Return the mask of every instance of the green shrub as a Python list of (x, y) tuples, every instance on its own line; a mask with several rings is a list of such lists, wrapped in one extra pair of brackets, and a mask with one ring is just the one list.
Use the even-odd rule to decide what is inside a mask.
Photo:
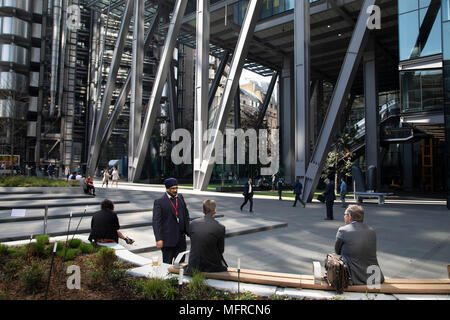
[(108, 271), (107, 276), (108, 280), (114, 285), (118, 284), (125, 276), (126, 270), (122, 269), (113, 269)]
[(73, 260), (81, 251), (80, 249), (70, 248), (63, 248), (63, 249), (56, 252), (57, 256), (64, 259), (64, 257), (66, 261), (69, 260)]
[(8, 300), (8, 297), (6, 293), (1, 290), (0, 291), (0, 300)]
[(20, 279), (21, 281), (24, 285), (27, 292), (29, 292), (33, 293), (40, 289), (42, 286), (44, 282), (44, 269), (41, 265), (36, 262), (33, 262), (32, 265), (25, 268), (20, 272)]
[(83, 254), (89, 254), (93, 252), (94, 248), (92, 244), (85, 243), (81, 243), (79, 247), (79, 248)]
[(43, 177), (37, 177), (15, 176), (7, 176), (3, 175), (5, 176), (0, 176), (0, 186), (3, 187), (64, 187), (79, 186), (79, 184), (75, 185), (71, 183), (64, 180), (52, 179), (47, 178)]
[(40, 242), (35, 242), (31, 243), (26, 246), (27, 250), (27, 253), (32, 256), (38, 257), (42, 257), (47, 255), (48, 253), (46, 250), (46, 246), (44, 243)]
[(26, 247), (24, 246), (22, 247), (9, 247), (7, 250), (8, 254), (13, 258), (20, 258), (24, 256), (26, 252)]
[(91, 283), (94, 287), (98, 287), (102, 285), (104, 281), (105, 275), (105, 273), (99, 270), (93, 270), (88, 273), (88, 277), (91, 279)]
[(8, 246), (1, 244), (0, 245), (0, 256), (7, 255), (8, 253)]
[(137, 286), (137, 292), (142, 294), (145, 299), (152, 300), (161, 300), (165, 298), (167, 289), (167, 283), (164, 279), (156, 278), (151, 279), (138, 281)]
[(103, 247), (97, 252), (96, 257), (96, 261), (95, 261), (97, 268), (107, 273), (109, 270), (113, 269), (114, 265), (114, 263), (116, 260), (115, 250), (105, 247)]
[(45, 245), (49, 244), (49, 240), (50, 236), (46, 234), (42, 234), (44, 235), (40, 235), (36, 236), (36, 242)]
[(23, 259), (21, 258), (13, 258), (15, 259), (11, 259), (6, 262), (5, 267), (6, 276), (10, 279), (14, 279), (23, 267), (25, 263)]
[(78, 239), (74, 239), (76, 238), (69, 240), (68, 243), (69, 247), (72, 248), (79, 248), (80, 244), (81, 246), (82, 240)]
[(201, 297), (205, 295), (208, 295), (209, 288), (205, 283), (205, 279), (204, 275), (196, 270), (193, 270), (192, 279), (189, 283), (188, 286), (190, 292), (192, 296), (197, 297)]

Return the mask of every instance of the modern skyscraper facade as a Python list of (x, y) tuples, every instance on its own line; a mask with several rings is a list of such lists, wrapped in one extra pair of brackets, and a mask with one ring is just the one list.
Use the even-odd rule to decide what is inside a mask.
[[(204, 190), (208, 183), (238, 174), (256, 176), (264, 163), (248, 166), (208, 164), (211, 157), (200, 135), (207, 129), (239, 128), (241, 123), (247, 123), (247, 128), (279, 130), (280, 175), (290, 184), (298, 175), (305, 184), (305, 199), (310, 198), (319, 184), (328, 153), (333, 148), (335, 139), (354, 128), (355, 132), (347, 147), (352, 161), (365, 171), (370, 166), (377, 167), (377, 190), (397, 189), (448, 195), (450, 155), (449, 84), (450, 35), (449, 0), (212, 0), (208, 1), (192, 0), (0, 0), (0, 156), (39, 168), (55, 162), (61, 174), (65, 167), (83, 166), (85, 171), (94, 174), (108, 166), (111, 160), (120, 165), (121, 173), (131, 181), (158, 182), (165, 176), (172, 175), (193, 183), (195, 188)], [(171, 162), (172, 132), (183, 127), (192, 134), (191, 164), (176, 165)], [(267, 77), (268, 81), (260, 97), (239, 88), (239, 79), (243, 68)], [(198, 127), (198, 119), (205, 119), (206, 125)], [(252, 118), (256, 121), (243, 121), (242, 117)]]

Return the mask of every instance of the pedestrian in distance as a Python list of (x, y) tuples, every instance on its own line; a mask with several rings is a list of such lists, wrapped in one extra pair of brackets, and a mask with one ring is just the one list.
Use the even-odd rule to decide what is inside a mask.
[[(175, 259), (179, 253), (186, 251), (186, 236), (190, 236), (189, 229), (190, 218), (187, 206), (182, 195), (178, 193), (178, 181), (174, 178), (169, 178), (164, 181), (166, 192), (158, 199), (154, 200), (152, 223), (153, 221), (153, 229), (156, 242), (157, 248), (161, 249), (164, 263), (172, 264), (173, 259)], [(180, 262), (185, 261), (183, 257)]]
[(280, 177), (277, 183), (278, 194), (279, 196), (279, 200), (282, 200), (282, 195), (283, 185), (283, 181), (281, 177)]
[(275, 191), (275, 187), (276, 175), (274, 174), (272, 174), (272, 191)]
[(113, 188), (115, 182), (116, 184), (116, 188), (118, 188), (119, 173), (118, 172), (115, 166), (112, 173), (112, 186)]
[(297, 177), (293, 189), (294, 189), (295, 199), (293, 206), (293, 207), (297, 207), (296, 206), (297, 201), (300, 201), (301, 204), (302, 202), (303, 208), (305, 208), (305, 204), (302, 200), (301, 197), (303, 186), (301, 182), (299, 177)]
[(253, 195), (254, 195), (252, 183), (252, 178), (249, 178), (245, 185), (244, 186), (244, 191), (243, 193), (244, 197), (244, 201), (242, 205), (240, 206), (240, 210), (242, 211), (244, 206), (248, 203), (246, 202), (250, 202), (250, 212), (253, 212)]
[(346, 206), (346, 202), (345, 198), (347, 193), (347, 185), (344, 177), (341, 178), (340, 193), (340, 200), (341, 198), (342, 207), (345, 208)]
[(106, 184), (106, 188), (108, 188), (109, 180), (110, 176), (108, 172), (107, 168), (106, 168), (103, 173), (103, 177), (102, 186), (103, 188), (104, 184)]
[(325, 198), (327, 216), (324, 220), (333, 220), (333, 212), (334, 200), (336, 199), (334, 189), (334, 185), (329, 178), (325, 179), (326, 188), (323, 194)]

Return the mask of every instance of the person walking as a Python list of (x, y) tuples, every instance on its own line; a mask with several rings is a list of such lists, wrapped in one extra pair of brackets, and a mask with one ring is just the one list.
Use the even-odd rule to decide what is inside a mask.
[(294, 187), (295, 200), (293, 206), (294, 207), (296, 207), (297, 200), (301, 202), (303, 206), (303, 208), (305, 208), (305, 204), (300, 197), (302, 193), (302, 189), (303, 187), (299, 177), (297, 177), (293, 189)]
[(324, 220), (333, 220), (333, 212), (334, 200), (336, 199), (334, 189), (334, 185), (328, 178), (326, 179), (325, 180), (326, 188), (323, 194), (325, 198), (326, 208), (327, 212), (327, 216)]
[(112, 186), (113, 188), (115, 182), (116, 184), (116, 188), (118, 188), (119, 173), (118, 172), (115, 166), (112, 173)]
[(51, 162), (47, 168), (48, 177), (51, 178), (53, 178), (54, 173), (54, 169), (55, 170), (53, 165)]
[(340, 194), (341, 204), (342, 202), (342, 207), (345, 208), (346, 206), (346, 202), (345, 197), (347, 193), (347, 185), (343, 176), (341, 179)]
[(102, 188), (103, 187), (105, 183), (106, 184), (106, 188), (108, 188), (109, 180), (110, 176), (108, 172), (108, 170), (106, 167), (103, 174)]
[(250, 202), (250, 212), (253, 212), (253, 195), (254, 195), (253, 191), (252, 182), (252, 178), (251, 179), (250, 177), (244, 186), (244, 193), (243, 191), (244, 199), (244, 203), (240, 206), (240, 210), (242, 211), (244, 206), (248, 203), (246, 202)]
[(272, 191), (275, 191), (275, 187), (276, 175), (274, 174), (272, 174)]
[[(178, 193), (178, 181), (174, 178), (169, 178), (163, 181), (167, 190), (164, 195), (154, 201), (152, 223), (153, 221), (153, 230), (157, 247), (161, 249), (164, 263), (171, 264), (179, 253), (186, 251), (186, 235), (190, 237), (189, 228), (190, 219), (188, 209), (182, 195)], [(183, 257), (180, 262), (185, 261)]]
[(279, 196), (279, 200), (282, 200), (282, 196), (283, 182), (282, 178), (280, 177), (277, 183), (278, 194)]

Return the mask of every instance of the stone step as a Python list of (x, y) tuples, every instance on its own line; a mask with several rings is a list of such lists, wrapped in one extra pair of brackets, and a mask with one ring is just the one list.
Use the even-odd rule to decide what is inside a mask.
[[(49, 219), (47, 222), (47, 233), (51, 236), (59, 236), (68, 234), (77, 234), (90, 233), (91, 221), (91, 215), (79, 215), (70, 219), (67, 215), (63, 218)], [(31, 235), (35, 235), (42, 234), (44, 229), (44, 220), (39, 221), (25, 221), (0, 224), (0, 242), (8, 242), (29, 239)], [(153, 212), (150, 210), (139, 210), (137, 209), (133, 212), (123, 213), (119, 215), (119, 222), (122, 230), (126, 229), (143, 227), (148, 228), (152, 226), (152, 218)], [(192, 219), (200, 218), (201, 214), (194, 213), (190, 215)], [(70, 221), (70, 230), (69, 227), (69, 219)]]
[(94, 198), (93, 196), (89, 195), (45, 195), (38, 195), (34, 194), (33, 196), (27, 195), (19, 196), (15, 196), (1, 197), (0, 195), (0, 202), (11, 201), (27, 201), (31, 200), (35, 201), (40, 200), (38, 201), (46, 200), (77, 199), (89, 199)]
[[(0, 201), (0, 210), (23, 209), (35, 209), (44, 208), (46, 205), (48, 208), (57, 207), (66, 207), (79, 206), (94, 205), (98, 205), (102, 202), (103, 198), (96, 197), (92, 197), (86, 200), (78, 201), (80, 200), (75, 201), (67, 202), (67, 199), (55, 200), (47, 200), (43, 201), (30, 199), (31, 200), (11, 201)], [(125, 200), (114, 201), (115, 204), (124, 203), (128, 203), (131, 201)]]
[[(278, 228), (287, 227), (287, 223), (280, 222), (251, 217), (247, 217), (231, 218), (225, 217), (217, 220), (226, 227), (226, 238), (247, 234), (265, 231)], [(156, 245), (152, 227), (141, 227), (137, 228), (129, 228), (123, 233), (127, 236), (135, 240), (135, 243), (131, 245), (126, 244), (123, 240), (119, 239), (119, 243), (128, 250), (134, 253), (142, 253), (155, 251), (159, 250)], [(188, 244), (190, 243), (188, 236), (187, 238)]]

